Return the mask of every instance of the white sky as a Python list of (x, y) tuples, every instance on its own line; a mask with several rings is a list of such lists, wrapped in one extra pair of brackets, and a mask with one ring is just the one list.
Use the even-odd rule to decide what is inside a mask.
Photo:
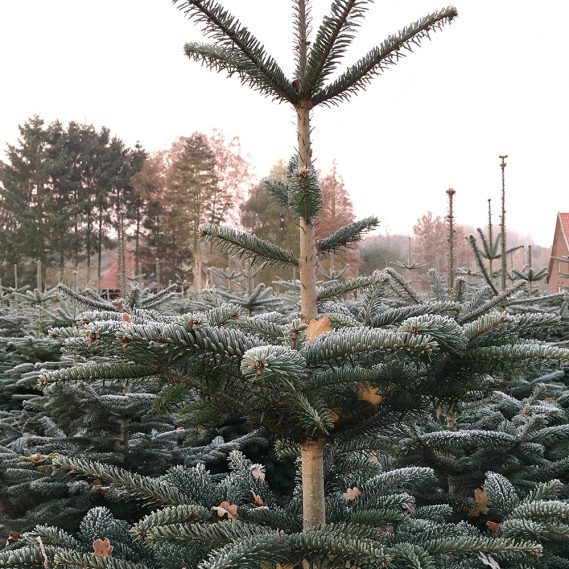
[[(551, 244), (557, 211), (569, 211), (567, 194), (569, 114), (569, 82), (566, 31), (569, 3), (564, 0), (455, 0), (460, 17), (397, 66), (375, 80), (366, 92), (334, 109), (316, 109), (314, 117), (314, 153), (317, 167), (327, 171), (334, 158), (352, 196), (357, 216), (378, 215), (383, 233), (410, 233), (417, 219), (429, 210), (445, 216), (447, 188), (454, 187), (457, 222), (485, 226), (488, 197), (492, 198), (497, 224), (501, 181), (498, 155), (509, 154), (506, 172), (508, 226), (544, 245)], [(183, 43), (202, 38), (197, 29), (167, 0), (0, 0), (0, 43), (2, 83), (0, 98), (0, 144), (17, 142), (17, 126), (35, 113), (47, 120), (75, 121), (104, 125), (131, 146), (138, 140), (149, 151), (168, 148), (176, 136), (222, 128), (228, 138), (237, 134), (259, 178), (280, 158), (288, 159), (295, 149), (293, 111), (251, 92), (236, 79), (229, 80), (185, 59)], [(292, 75), (290, 2), (286, 0), (222, 0), (263, 43), (288, 74)], [(446, 4), (432, 0), (376, 0), (346, 61), (351, 62), (399, 28)], [(329, 0), (314, 0), (315, 27)]]

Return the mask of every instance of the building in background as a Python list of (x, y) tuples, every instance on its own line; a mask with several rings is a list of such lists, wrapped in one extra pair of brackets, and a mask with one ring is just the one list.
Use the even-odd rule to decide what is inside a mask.
[(549, 273), (546, 280), (549, 292), (558, 292), (569, 286), (569, 213), (562, 213), (558, 213), (553, 241), (549, 266)]

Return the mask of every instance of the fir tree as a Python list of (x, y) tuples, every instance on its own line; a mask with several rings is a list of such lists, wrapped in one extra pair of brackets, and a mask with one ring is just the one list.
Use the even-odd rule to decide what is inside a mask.
[[(435, 405), (443, 408), (492, 388), (489, 377), (569, 359), (569, 352), (534, 337), (533, 329), (555, 324), (539, 315), (516, 319), (497, 310), (517, 289), (509, 289), (488, 299), (482, 294), (465, 299), (463, 282), (457, 278), (451, 290), (434, 274), (435, 300), (415, 291), (401, 275), (389, 269), (365, 278), (316, 286), (317, 257), (350, 245), (378, 223), (375, 217), (353, 223), (316, 242), (313, 225), (322, 205), (322, 194), (311, 162), (310, 111), (317, 104), (334, 104), (349, 98), (400, 57), (402, 51), (454, 18), (455, 9), (446, 9), (422, 20), (389, 39), (327, 85), (366, 9), (367, 2), (337, 0), (309, 45), (306, 2), (295, 1), (297, 73), (291, 83), (248, 30), (212, 0), (195, 0), (180, 4), (217, 43), (213, 46), (191, 44), (185, 47), (189, 57), (236, 75), (262, 93), (293, 105), (298, 117), (298, 155), (291, 161), (286, 182), (275, 180), (267, 184), (273, 199), (300, 220), (300, 252), (291, 251), (248, 234), (213, 224), (201, 227), (203, 237), (226, 251), (250, 260), (298, 267), (300, 278), (300, 313), (247, 316), (230, 304), (168, 319), (146, 310), (129, 319), (119, 315), (94, 319), (75, 333), (91, 338), (93, 351), (107, 358), (47, 374), (42, 380), (44, 387), (72, 382), (144, 382), (151, 376), (201, 394), (206, 402), (219, 409), (228, 408), (280, 439), (281, 452), (299, 456), (299, 482), (292, 497), (284, 504), (277, 500), (264, 478), (263, 469), (235, 451), (231, 456), (231, 474), (221, 477), (208, 473), (203, 466), (172, 468), (160, 477), (144, 477), (104, 463), (64, 456), (53, 457), (54, 466), (105, 481), (146, 500), (163, 505), (136, 524), (132, 531), (146, 540), (182, 548), (177, 561), (205, 567), (257, 567), (289, 563), (294, 566), (343, 567), (350, 563), (365, 567), (461, 568), (495, 564), (507, 568), (540, 566), (541, 545), (526, 539), (531, 530), (518, 526), (524, 514), (536, 521), (547, 515), (553, 524), (539, 535), (560, 535), (567, 506), (539, 486), (535, 494), (500, 502), (495, 475), (487, 474), (486, 491), (509, 524), (505, 529), (518, 539), (484, 535), (472, 524), (448, 522), (453, 510), (441, 503), (423, 506), (418, 501), (429, 494), (444, 501), (433, 470), (426, 467), (395, 468), (382, 462), (374, 452), (403, 421), (426, 420)], [(39, 554), (32, 535), (0, 558), (0, 565), (37, 565), (47, 557), (67, 566), (101, 565), (95, 553), (85, 554), (85, 545), (64, 537), (62, 548)], [(138, 560), (121, 552), (116, 560), (104, 565), (129, 567)], [(367, 291), (353, 308), (340, 299), (355, 291)], [(324, 470), (334, 452), (338, 457), (339, 470)], [(117, 546), (129, 541), (124, 535), (116, 538)], [(51, 528), (50, 546), (58, 536)], [(166, 566), (173, 555), (162, 555)], [(147, 554), (150, 567), (157, 558)], [(106, 553), (113, 543), (103, 543)]]

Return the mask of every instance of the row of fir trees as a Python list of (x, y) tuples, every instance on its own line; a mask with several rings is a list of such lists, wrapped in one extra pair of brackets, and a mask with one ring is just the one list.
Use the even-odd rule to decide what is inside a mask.
[[(297, 117), (298, 150), (282, 176), (265, 180), (265, 190), (280, 215), (292, 217), (298, 226), (298, 248), (214, 223), (201, 224), (198, 231), (205, 243), (242, 260), (240, 274), (217, 273), (227, 284), (185, 299), (173, 289), (133, 287), (125, 297), (109, 303), (91, 290), (8, 288), (0, 289), (0, 517), (5, 539), (0, 568), (176, 569), (183, 568), (320, 569), (361, 568), (416, 569), (563, 569), (569, 567), (568, 437), (568, 322), (565, 295), (529, 295), (524, 281), (502, 290), (430, 271), (431, 291), (419, 294), (400, 273), (390, 269), (344, 281), (335, 256), (379, 223), (374, 217), (346, 224), (324, 238), (315, 237), (315, 221), (323, 207), (323, 192), (312, 164), (311, 121), (314, 106), (342, 104), (424, 39), (456, 18), (454, 7), (435, 12), (390, 37), (340, 74), (337, 69), (370, 3), (364, 0), (333, 0), (328, 14), (312, 34), (308, 0), (293, 0), (295, 72), (292, 82), (247, 28), (214, 0), (181, 0), (174, 3), (199, 24), (214, 44), (186, 44), (186, 55), (216, 70), (223, 70), (272, 99), (292, 105)], [(291, 267), (296, 278), (282, 281), (280, 294), (262, 286), (246, 286), (259, 267)], [(320, 258), (328, 263), (317, 273)]]

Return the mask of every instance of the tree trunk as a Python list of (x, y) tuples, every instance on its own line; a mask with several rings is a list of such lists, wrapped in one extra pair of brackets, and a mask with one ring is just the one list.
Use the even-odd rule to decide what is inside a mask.
[[(325, 523), (325, 504), (323, 458), (324, 440), (307, 440), (301, 446), (303, 502), (303, 526), (305, 530)], [(317, 317), (316, 274), (317, 258), (315, 244), (315, 229), (312, 221), (300, 218), (300, 245), (299, 268), (301, 304), (301, 318), (303, 322), (308, 323)], [(298, 160), (300, 168), (310, 168), (312, 161), (310, 118), (310, 112), (313, 106), (311, 100), (300, 100), (295, 106), (297, 117)], [(305, 74), (308, 49), (306, 7), (305, 0), (298, 0), (298, 11), (297, 47), (298, 51), (298, 78), (300, 85)]]
[[(316, 292), (316, 274), (317, 258), (315, 244), (315, 230), (314, 225), (311, 221), (300, 218), (300, 249), (299, 268), (301, 291), (301, 318), (306, 323), (317, 317)], [(297, 107), (297, 115), (299, 167), (306, 168), (311, 166), (310, 119), (311, 102), (302, 100)]]
[(301, 445), (302, 490), (303, 500), (303, 527), (305, 530), (325, 523), (324, 479), (323, 463), (324, 439), (310, 440), (304, 441)]
[(102, 268), (102, 250), (103, 228), (103, 216), (102, 205), (99, 212), (98, 225), (97, 252), (97, 289), (100, 293), (101, 286)]
[(89, 212), (87, 215), (87, 224), (86, 245), (86, 249), (87, 275), (86, 279), (87, 283), (90, 283), (91, 275), (91, 256), (92, 252), (91, 248), (92, 226), (93, 225), (92, 218), (90, 211), (91, 204), (89, 204)]
[(193, 258), (194, 258), (193, 267), (194, 276), (193, 281), (193, 285), (197, 293), (201, 292), (202, 288), (202, 262), (200, 246), (199, 241), (194, 241), (194, 245)]
[(137, 208), (136, 217), (136, 222), (135, 245), (135, 274), (138, 283), (139, 276), (141, 272), (140, 253), (141, 216), (141, 208), (139, 203)]

